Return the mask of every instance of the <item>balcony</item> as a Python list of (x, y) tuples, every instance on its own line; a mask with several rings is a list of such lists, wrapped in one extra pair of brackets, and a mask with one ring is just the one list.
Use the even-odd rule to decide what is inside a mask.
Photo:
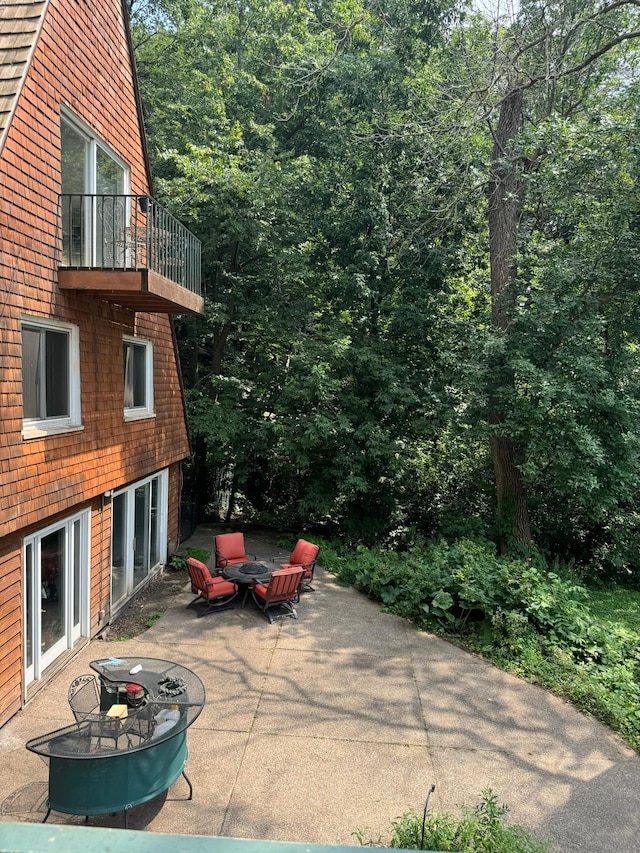
[(65, 194), (60, 197), (62, 224), (62, 251), (59, 269), (59, 285), (62, 290), (81, 291), (136, 311), (163, 313), (203, 313), (203, 301), (200, 290), (201, 262), (201, 245), (198, 239), (150, 196), (126, 195), (93, 195)]

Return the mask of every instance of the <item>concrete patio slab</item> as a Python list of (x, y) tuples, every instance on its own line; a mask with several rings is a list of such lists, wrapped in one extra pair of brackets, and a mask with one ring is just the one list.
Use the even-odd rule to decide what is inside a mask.
[[(320, 653), (326, 650), (332, 653), (346, 651), (353, 653), (370, 654), (387, 656), (395, 652), (406, 654), (406, 630), (413, 630), (405, 620), (381, 611), (379, 604), (370, 600), (353, 589), (341, 587), (320, 568), (316, 570), (314, 585), (317, 591), (303, 594), (297, 608), (301, 618), (287, 627), (287, 637), (300, 649), (306, 648)], [(341, 606), (335, 606), (338, 599)]]
[(426, 745), (427, 740), (421, 717), (421, 711), (409, 663), (406, 659), (384, 658), (369, 655), (340, 653), (320, 655), (306, 651), (287, 649), (275, 651), (254, 727), (256, 731), (292, 734), (302, 729), (307, 737)]
[[(637, 760), (619, 763), (597, 755), (579, 761), (572, 755), (559, 756), (554, 753), (517, 756), (507, 750), (503, 752), (462, 749), (435, 749), (433, 755), (439, 804), (448, 809), (451, 802), (476, 804), (480, 790), (491, 788), (501, 802), (509, 804), (509, 816), (512, 821), (530, 827), (540, 839), (555, 841), (558, 850), (573, 853), (581, 850), (600, 851), (637, 851), (640, 835), (640, 816), (633, 800), (639, 781), (636, 774), (640, 771)], [(621, 784), (616, 790), (613, 786), (616, 777)]]
[[(511, 820), (539, 831), (546, 815), (558, 806), (563, 806), (571, 793), (571, 778), (559, 774), (554, 778), (533, 763), (515, 761), (512, 755), (506, 752), (494, 752), (486, 750), (452, 749), (434, 749), (433, 756), (436, 789), (434, 802), (444, 810), (451, 810), (451, 803), (473, 806), (479, 802), (481, 791), (490, 788), (497, 797), (500, 804), (505, 803), (509, 806), (509, 815)], [(550, 837), (543, 832), (538, 834), (544, 841)]]
[[(470, 655), (465, 659), (427, 661), (413, 660), (415, 677), (420, 695), (429, 697), (424, 708), (431, 744), (440, 747), (498, 750), (505, 748), (504, 732), (509, 731), (508, 749), (515, 753), (551, 751), (561, 756), (567, 752), (581, 756), (592, 751), (594, 723), (566, 702), (535, 685), (528, 684)], [(599, 751), (617, 756), (633, 754), (603, 725), (597, 743)]]
[[(313, 583), (317, 591), (302, 595), (298, 620), (284, 619), (271, 626), (252, 604), (200, 618), (186, 606), (193, 596), (182, 592), (150, 630), (127, 642), (93, 641), (0, 731), (0, 821), (41, 821), (46, 811), (47, 769), (42, 759), (23, 748), (27, 740), (73, 721), (66, 699), (69, 682), (98, 658), (146, 656), (176, 660), (195, 671), (206, 685), (207, 705), (188, 733), (187, 773), (193, 785), (193, 800), (182, 776), (164, 795), (129, 811), (129, 826), (150, 831), (356, 845), (355, 831), (361, 829), (368, 838), (386, 837), (391, 821), (411, 807), (420, 814), (431, 783), (436, 785), (431, 807), (455, 812), (461, 803), (475, 805), (483, 788), (490, 787), (510, 808), (510, 817), (554, 843), (559, 853), (638, 853), (640, 833), (640, 759), (611, 731), (545, 691), (495, 669), (488, 662), (434, 636), (415, 631), (408, 622), (381, 612), (378, 604), (338, 584), (320, 568)], [(263, 558), (287, 553), (246, 536), (247, 548)], [(184, 545), (211, 547), (212, 528), (202, 528)], [(123, 815), (90, 818), (90, 825), (122, 827)], [(51, 822), (82, 824), (84, 818), (52, 813)]]
[(405, 811), (409, 802), (419, 802), (433, 774), (430, 757), (426, 749), (381, 742), (377, 743), (311, 738), (304, 731), (302, 719), (299, 735), (290, 737), (255, 733), (250, 739), (225, 822), (223, 834), (236, 837), (312, 841), (328, 844), (357, 844), (353, 831), (367, 827), (367, 837), (376, 838), (387, 831), (390, 819)]

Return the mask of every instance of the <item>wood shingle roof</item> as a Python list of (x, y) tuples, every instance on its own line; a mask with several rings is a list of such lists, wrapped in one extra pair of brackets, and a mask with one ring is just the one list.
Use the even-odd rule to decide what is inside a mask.
[(7, 129), (11, 120), (40, 30), (49, 0), (0, 0), (0, 152), (2, 149)]

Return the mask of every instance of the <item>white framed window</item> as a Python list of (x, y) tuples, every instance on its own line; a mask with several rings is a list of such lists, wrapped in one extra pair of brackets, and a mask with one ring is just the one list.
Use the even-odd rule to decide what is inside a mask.
[(62, 110), (60, 120), (61, 166), (61, 207), (63, 231), (62, 265), (78, 267), (119, 266), (127, 227), (130, 217), (129, 199), (130, 175), (128, 166), (86, 125), (67, 111)]
[(154, 416), (153, 357), (153, 347), (151, 341), (137, 337), (123, 336), (124, 400), (124, 409), (125, 419), (136, 419)]
[(53, 320), (33, 317), (23, 317), (21, 322), (22, 330), (22, 356), (23, 438), (31, 438), (73, 430), (81, 429), (80, 394), (79, 336), (78, 326)]
[(90, 554), (90, 510), (85, 510), (65, 520), (60, 521), (24, 539), (25, 582), (24, 587), (24, 660), (25, 686), (41, 678), (45, 669), (81, 639), (89, 636)]

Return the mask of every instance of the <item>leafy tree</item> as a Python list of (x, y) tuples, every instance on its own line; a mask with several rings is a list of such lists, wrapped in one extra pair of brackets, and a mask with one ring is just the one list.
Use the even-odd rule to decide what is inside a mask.
[[(424, 107), (417, 114), (432, 116), (433, 138), (448, 150), (453, 139), (465, 138), (468, 143), (454, 187), (443, 193), (432, 191), (433, 209), (445, 214), (483, 191), (489, 266), (486, 289), (490, 302), (489, 328), (476, 327), (476, 356), (484, 367), (467, 386), (472, 417), (487, 424), (496, 485), (497, 505), (497, 534), (504, 548), (531, 543), (530, 497), (539, 467), (541, 446), (553, 455), (550, 439), (536, 429), (532, 410), (522, 404), (528, 397), (527, 377), (520, 374), (528, 352), (523, 333), (529, 322), (543, 322), (543, 307), (553, 276), (540, 272), (550, 258), (534, 237), (538, 212), (552, 213), (546, 228), (552, 227), (555, 215), (547, 202), (557, 191), (564, 140), (560, 128), (575, 127), (580, 134), (591, 124), (594, 135), (598, 130), (592, 120), (601, 108), (607, 89), (627, 87), (624, 45), (637, 37), (635, 3), (598, 4), (568, 3), (552, 7), (536, 1), (522, 4), (512, 18), (489, 21), (485, 15), (471, 15), (462, 26), (454, 29), (439, 55), (425, 70), (425, 78), (414, 88)], [(577, 284), (577, 278), (589, 268), (583, 242), (573, 246), (583, 262), (572, 278), (584, 293), (587, 279)], [(524, 296), (534, 277), (537, 281), (535, 308)], [(595, 203), (597, 184), (580, 184)], [(483, 141), (478, 138), (483, 124), (488, 132)], [(613, 218), (598, 225), (615, 228)], [(576, 341), (587, 330), (576, 327)], [(582, 207), (586, 224), (590, 205)], [(573, 453), (572, 465), (579, 465), (579, 456)], [(573, 192), (569, 184), (557, 194)], [(541, 275), (546, 277), (546, 288), (540, 288)], [(605, 158), (616, 154), (599, 150)]]
[[(518, 273), (519, 225), (526, 185), (525, 174), (549, 153), (542, 148), (531, 154), (522, 150), (521, 137), (524, 124), (575, 115), (589, 96), (591, 88), (601, 82), (608, 70), (606, 61), (599, 69), (594, 64), (624, 41), (637, 35), (632, 3), (586, 6), (582, 2), (564, 4), (556, 9), (534, 3), (523, 5), (521, 14), (506, 34), (507, 63), (500, 68), (500, 99), (492, 111), (498, 115), (495, 124), (489, 119), (494, 140), (488, 190), (488, 216), (493, 327), (508, 343), (509, 327), (518, 304)], [(512, 430), (505, 429), (509, 414), (500, 393), (517, 389), (518, 378), (513, 363), (499, 358), (494, 368), (497, 387), (490, 397), (490, 421), (494, 426), (491, 443), (497, 490), (498, 519), (518, 543), (528, 545), (531, 536), (527, 497), (522, 468), (526, 460), (526, 446)]]
[(334, 520), (359, 531), (368, 518), (372, 536), (381, 536), (392, 522), (397, 495), (407, 474), (401, 446), (432, 430), (419, 397), (434, 380), (431, 303), (441, 286), (446, 250), (427, 243), (421, 206), (421, 183), (413, 177), (423, 161), (420, 146), (376, 137), (377, 129), (401, 124), (408, 108), (404, 84), (407, 61), (419, 62), (425, 53), (428, 15), (416, 20), (395, 7), (374, 13), (359, 4), (324, 6), (315, 11), (293, 4), (251, 4), (242, 8), (208, 3), (175, 5), (175, 25), (161, 27), (150, 40), (144, 30), (139, 38), (158, 189), (203, 238), (207, 318), (183, 330), (188, 396), (199, 453), (198, 471), (233, 469), (235, 486), (258, 508), (276, 511), (297, 522)]
[(246, 508), (291, 524), (327, 524), (362, 542), (417, 531), (453, 535), (491, 531), (504, 547), (528, 546), (532, 538), (555, 555), (626, 567), (638, 519), (634, 509), (640, 486), (637, 467), (637, 94), (633, 71), (636, 4), (522, 3), (511, 19), (495, 19), (445, 3), (329, 2), (316, 7), (285, 0), (234, 5), (216, 0), (146, 0), (131, 7), (157, 193), (203, 239), (206, 316), (178, 322), (195, 455), (194, 474), (202, 505), (213, 497), (218, 477)]

